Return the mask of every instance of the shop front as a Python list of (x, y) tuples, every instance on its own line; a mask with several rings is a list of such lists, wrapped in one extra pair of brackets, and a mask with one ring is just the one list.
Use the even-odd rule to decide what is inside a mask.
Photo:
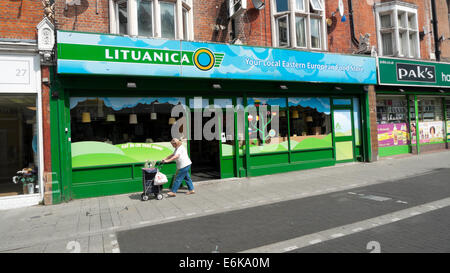
[(19, 43), (5, 42), (0, 44), (0, 209), (9, 209), (37, 205), (43, 199), (42, 184), (42, 165), (43, 167), (41, 118), (40, 69), (40, 61), (38, 53), (29, 53), (37, 50), (35, 44), (23, 42)]
[[(146, 161), (162, 160), (174, 151), (169, 141), (174, 137), (181, 138), (193, 162), (191, 171), (194, 182), (213, 179), (254, 176), (333, 165), (340, 162), (367, 161), (370, 157), (367, 86), (376, 84), (375, 58), (366, 57), (296, 51), (292, 50), (153, 39), (137, 39), (120, 36), (59, 31), (57, 35), (58, 47), (58, 66), (53, 76), (51, 107), (52, 136), (59, 141), (59, 145), (52, 145), (53, 181), (59, 181), (62, 200), (142, 191), (141, 170)], [(175, 173), (175, 164), (166, 164), (162, 170), (171, 181)]]
[(379, 70), (379, 85), (376, 89), (377, 97), (378, 148), (379, 157), (411, 153), (416, 154), (425, 151), (448, 149), (449, 130), (448, 123), (449, 119), (450, 83), (450, 64), (442, 63), (386, 58), (378, 58)]

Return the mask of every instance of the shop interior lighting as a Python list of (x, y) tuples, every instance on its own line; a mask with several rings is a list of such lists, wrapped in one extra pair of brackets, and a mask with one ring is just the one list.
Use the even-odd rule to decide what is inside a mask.
[(221, 89), (222, 88), (220, 84), (214, 84), (211, 86), (215, 89)]
[(439, 89), (438, 92), (443, 93), (445, 93), (445, 91), (441, 89)]
[(130, 114), (129, 119), (129, 124), (135, 124), (139, 123), (137, 121), (137, 115), (135, 114)]
[(403, 93), (406, 91), (403, 89), (399, 89), (400, 92)]
[(82, 123), (90, 123), (91, 121), (91, 117), (90, 112), (83, 112), (82, 115)]
[(136, 86), (137, 88), (136, 83), (132, 82), (127, 82), (127, 87), (130, 88), (136, 88)]
[(289, 89), (288, 88), (286, 85), (280, 85), (280, 89), (285, 90)]
[(338, 91), (342, 91), (343, 89), (343, 88), (336, 86), (335, 85), (334, 90)]
[(109, 122), (115, 122), (116, 121), (115, 116), (114, 114), (108, 114), (107, 117), (106, 121)]

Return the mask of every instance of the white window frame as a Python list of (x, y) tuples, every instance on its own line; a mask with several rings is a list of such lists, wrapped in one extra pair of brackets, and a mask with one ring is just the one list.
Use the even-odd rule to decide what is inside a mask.
[[(152, 18), (153, 22), (153, 37), (161, 38), (161, 25), (160, 6), (160, 2), (170, 2), (175, 4), (175, 16), (174, 20), (175, 30), (175, 39), (188, 40), (194, 40), (193, 7), (193, 0), (152, 0), (152, 10), (153, 14)], [(127, 2), (128, 22), (128, 36), (140, 36), (138, 32), (138, 4), (137, 0), (109, 0), (110, 12), (110, 32), (114, 34), (119, 34), (119, 30), (118, 11), (117, 4), (125, 1)], [(183, 16), (183, 9), (187, 10), (187, 20), (188, 24), (187, 29), (187, 37), (184, 37)]]
[[(315, 7), (322, 10), (314, 9), (310, 6), (314, 5), (312, 0), (304, 0), (303, 4), (304, 9), (302, 10), (297, 9), (297, 5), (296, 0), (288, 0), (288, 11), (277, 12), (276, 0), (271, 0), (271, 17), (272, 29), (275, 30), (272, 36), (272, 43), (274, 47), (279, 47), (279, 39), (277, 18), (284, 16), (288, 16), (289, 26), (289, 39), (288, 43), (290, 48), (310, 50), (325, 51), (327, 50), (327, 36), (326, 23), (325, 6), (323, 0), (319, 0), (321, 7)], [(305, 17), (305, 29), (306, 45), (305, 47), (297, 46), (296, 17)], [(317, 48), (312, 48), (311, 27), (311, 18), (318, 18), (320, 23), (320, 46)]]
[(234, 10), (236, 5), (239, 4), (240, 4), (240, 7), (238, 11), (237, 9), (236, 13), (239, 13), (239, 10), (245, 10), (247, 9), (247, 0), (228, 0), (229, 13), (229, 17), (233, 17), (235, 14), (235, 10)]
[(279, 43), (279, 32), (278, 34), (279, 26), (279, 20), (283, 18), (286, 18), (287, 28), (287, 45), (285, 46), (277, 45), (280, 47), (289, 47), (291, 46), (290, 39), (290, 26), (289, 17), (286, 13), (285, 15), (280, 16), (275, 19), (276, 20), (276, 24), (277, 40), (278, 45)]
[[(419, 59), (421, 58), (419, 33), (418, 22), (418, 7), (412, 4), (401, 2), (390, 2), (386, 3), (380, 3), (375, 5), (376, 20), (379, 54), (381, 56), (388, 56)], [(383, 45), (382, 34), (384, 33), (392, 33), (392, 44), (393, 54), (385, 54), (383, 51)], [(381, 28), (381, 16), (386, 14), (391, 14), (391, 28)], [(410, 35), (414, 35), (414, 40), (416, 56), (412, 55), (410, 39)], [(409, 24), (409, 16), (414, 16), (413, 23), (414, 21), (414, 26), (412, 28)], [(406, 44), (403, 44), (401, 38), (401, 33), (405, 35), (406, 39), (405, 40)], [(401, 16), (400, 20), (402, 20), (404, 24), (403, 25), (398, 21), (399, 13)]]

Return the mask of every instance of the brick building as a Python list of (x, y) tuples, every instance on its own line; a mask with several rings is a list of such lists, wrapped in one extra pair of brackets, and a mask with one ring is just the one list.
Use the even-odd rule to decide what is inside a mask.
[[(192, 107), (190, 101), (202, 96), (202, 103), (222, 103), (228, 99), (234, 107), (262, 101), (269, 105), (272, 97), (282, 96), (281, 127), (275, 133), (283, 144), (275, 152), (264, 146), (264, 141), (246, 133), (252, 121), (241, 123), (236, 119), (235, 139), (244, 134), (244, 139), (229, 141), (227, 132), (218, 143), (186, 142), (192, 157), (204, 169), (192, 169), (198, 179), (205, 173), (211, 174), (210, 178), (240, 177), (272, 173), (274, 169), (285, 171), (333, 165), (337, 162), (356, 161), (373, 161), (384, 156), (445, 148), (447, 144), (448, 95), (444, 85), (411, 84), (407, 82), (377, 84), (375, 65), (364, 66), (375, 61), (375, 56), (386, 58), (385, 62), (401, 59), (413, 66), (427, 65), (421, 62), (450, 60), (449, 33), (449, 0), (407, 0), (403, 1), (363, 0), (55, 0), (54, 7), (58, 65), (43, 66), (40, 73), (47, 83), (40, 85), (42, 122), (42, 157), (44, 162), (40, 175), (45, 191), (45, 203), (49, 204), (77, 198), (136, 191), (140, 186), (130, 185), (141, 179), (137, 174), (143, 158), (139, 157), (132, 162), (125, 144), (161, 143), (163, 148), (168, 136), (156, 134), (147, 127), (156, 125), (163, 130), (168, 124), (159, 120), (167, 114), (159, 103), (170, 104), (173, 98)], [(36, 27), (43, 18), (43, 4), (39, 1), (0, 1), (0, 35), (5, 43), (31, 43), (36, 53)], [(335, 122), (339, 110), (352, 112), (352, 138), (339, 138)], [(445, 136), (433, 141), (424, 133), (419, 141), (412, 131), (412, 125), (416, 128), (438, 127)], [(309, 112), (313, 105), (302, 105), (297, 102), (307, 98), (329, 105), (321, 113)], [(223, 72), (217, 68), (226, 66), (227, 56), (242, 56), (243, 65)], [(180, 65), (180, 71), (169, 71), (164, 65), (156, 70), (142, 63), (157, 61)], [(180, 55), (160, 55), (156, 52), (140, 51), (142, 47), (179, 51)], [(102, 148), (122, 156), (103, 158), (100, 153), (90, 157), (88, 153)], [(349, 74), (321, 76), (323, 67), (333, 70), (350, 69)], [(210, 72), (216, 69), (220, 76), (210, 74), (206, 77), (191, 71), (191, 67)], [(363, 68), (374, 71), (363, 79), (352, 74)], [(134, 107), (119, 105), (124, 99), (140, 101)], [(347, 147), (347, 154), (337, 161), (339, 147)], [(150, 123), (140, 123), (144, 113), (151, 117)], [(311, 141), (328, 139), (325, 144), (304, 144)], [(110, 45), (100, 58), (95, 51)], [(266, 73), (258, 74), (248, 65), (261, 68)], [(294, 68), (306, 69), (299, 74), (290, 74)], [(192, 58), (195, 63), (188, 67), (183, 62)], [(327, 66), (320, 62), (320, 58), (330, 60)], [(437, 29), (432, 23), (436, 12)], [(170, 179), (173, 166), (167, 166)], [(316, 73), (307, 73), (307, 69), (317, 69)], [(433, 107), (435, 114), (424, 113)], [(339, 105), (341, 99), (352, 103)], [(213, 49), (226, 52), (225, 57)], [(133, 66), (117, 64), (135, 62)], [(201, 154), (206, 149), (214, 152)]]
[[(19, 1), (1, 0), (0, 5), (0, 140), (0, 208), (5, 209), (39, 204), (43, 199), (44, 193), (44, 185), (43, 178), (45, 172), (51, 172), (49, 148), (47, 154), (43, 142), (44, 136), (49, 137), (49, 130), (43, 130), (49, 125), (48, 114), (48, 100), (49, 86), (42, 84), (42, 78), (49, 78), (49, 72), (48, 67), (42, 66), (38, 42), (37, 28), (44, 18), (44, 6), (42, 2), (29, 0)], [(27, 174), (18, 175), (17, 172), (24, 169)]]

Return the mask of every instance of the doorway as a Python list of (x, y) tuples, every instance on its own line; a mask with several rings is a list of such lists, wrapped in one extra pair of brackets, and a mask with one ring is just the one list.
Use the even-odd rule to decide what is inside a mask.
[[(37, 137), (36, 108), (36, 95), (0, 95), (0, 197), (34, 193), (38, 182), (37, 177), (38, 170)], [(24, 175), (13, 181), (13, 177), (17, 176), (17, 171), (24, 169), (27, 168), (26, 173), (28, 179), (18, 179), (26, 176)]]
[[(215, 139), (213, 140), (206, 140), (203, 135), (203, 129), (205, 125), (211, 118), (209, 117), (204, 117), (199, 112), (195, 113), (198, 109), (191, 112), (190, 133), (191, 131), (190, 150), (190, 158), (193, 163), (191, 169), (191, 179), (195, 182), (211, 180), (220, 178), (220, 160), (219, 141)], [(198, 130), (202, 130), (201, 139), (195, 137)]]
[(343, 162), (351, 162), (362, 156), (356, 156), (359, 155), (361, 149), (359, 148), (361, 143), (359, 120), (360, 119), (359, 108), (359, 100), (355, 98), (342, 98), (336, 99), (333, 99), (333, 113), (334, 139), (336, 162), (340, 163)]
[(211, 180), (220, 178), (220, 159), (219, 142), (217, 139), (209, 140), (205, 138), (203, 130), (205, 126), (214, 116), (214, 114), (210, 117), (204, 117), (204, 110), (211, 104), (209, 98), (195, 97), (189, 99), (189, 105), (191, 112), (189, 125), (190, 133), (189, 147), (190, 157), (192, 162), (191, 173), (192, 180), (195, 182)]

